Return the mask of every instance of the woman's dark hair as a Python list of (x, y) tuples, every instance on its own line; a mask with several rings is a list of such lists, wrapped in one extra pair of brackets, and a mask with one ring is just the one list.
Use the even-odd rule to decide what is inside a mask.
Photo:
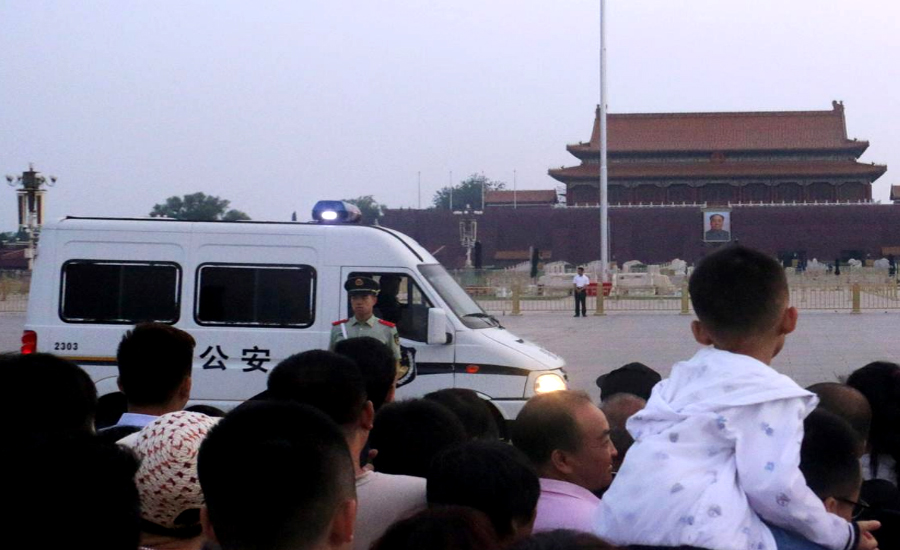
[(377, 413), (369, 440), (370, 447), (379, 451), (373, 460), (376, 471), (385, 473), (425, 477), (430, 463), (435, 455), (447, 448), (466, 440), (466, 432), (461, 422), (449, 409), (437, 403), (422, 399), (416, 399), (390, 403), (386, 405)]
[(801, 447), (799, 467), (808, 485), (819, 498), (823, 500), (828, 497), (839, 498), (849, 498), (859, 489), (861, 482), (860, 465), (857, 453), (860, 446), (858, 436), (847, 421), (831, 412), (818, 407), (804, 420), (804, 436)]
[(474, 390), (462, 388), (448, 388), (425, 394), (424, 399), (440, 403), (452, 411), (459, 419), (465, 428), (468, 439), (498, 440), (500, 436), (500, 430), (490, 404), (479, 396)]
[(857, 389), (867, 398), (872, 409), (872, 420), (869, 434), (870, 454), (870, 467), (874, 475), (878, 470), (878, 455), (889, 455), (895, 459), (895, 474), (900, 477), (900, 419), (900, 364), (880, 361), (870, 363), (852, 373), (847, 381), (848, 385)]
[(427, 475), (427, 500), (430, 505), (456, 505), (473, 507), (487, 514), (497, 534), (504, 540), (515, 534), (514, 521), (523, 524), (530, 522), (535, 512), (540, 492), (539, 478), (533, 466), (522, 452), (510, 445), (501, 442), (471, 441), (448, 449), (436, 456), (432, 463)]
[(535, 534), (513, 545), (509, 550), (615, 550), (616, 547), (589, 533), (565, 529), (552, 530)]
[(51, 441), (92, 433), (98, 400), (95, 386), (89, 375), (78, 366), (69, 361), (48, 353), (24, 354), (10, 354), (0, 356), (0, 371), (7, 391), (0, 405), (4, 417), (16, 420), (9, 425), (14, 432), (13, 440), (19, 435), (34, 441)]
[(375, 411), (379, 410), (384, 404), (391, 389), (394, 385), (396, 374), (396, 362), (391, 348), (375, 338), (369, 337), (359, 337), (338, 341), (334, 348), (334, 352), (347, 357), (355, 361), (365, 381), (367, 397), (373, 404)]
[(393, 524), (380, 539), (373, 544), (370, 550), (494, 550), (500, 548), (499, 542), (489, 519), (484, 513), (469, 507), (459, 506), (437, 506), (420, 512), (409, 518)]
[(209, 405), (203, 404), (196, 404), (184, 408), (185, 411), (201, 413), (211, 417), (218, 418), (224, 417), (226, 413), (221, 409), (217, 407)]
[[(135, 550), (139, 547), (140, 527), (140, 501), (134, 478), (139, 463), (131, 452), (115, 444), (106, 444), (92, 435), (74, 435), (64, 439), (20, 442), (16, 452), (4, 459), (4, 465), (16, 474), (5, 481), (4, 494), (14, 504), (5, 512), (7, 524), (40, 539), (36, 546), (43, 548), (75, 547), (102, 550)], [(39, 513), (49, 505), (56, 511), (49, 529), (46, 514)]]

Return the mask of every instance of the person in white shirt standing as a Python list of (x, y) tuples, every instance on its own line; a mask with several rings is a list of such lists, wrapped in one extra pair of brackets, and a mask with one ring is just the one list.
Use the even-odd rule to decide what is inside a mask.
[(586, 317), (586, 290), (591, 281), (588, 276), (584, 275), (584, 267), (577, 267), (577, 275), (574, 276), (573, 280), (575, 303), (575, 317), (583, 316)]

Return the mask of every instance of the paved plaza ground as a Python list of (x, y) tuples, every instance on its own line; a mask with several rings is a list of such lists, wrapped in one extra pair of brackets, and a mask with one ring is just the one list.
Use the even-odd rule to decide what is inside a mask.
[[(600, 395), (594, 381), (598, 375), (629, 362), (640, 361), (658, 370), (665, 376), (674, 362), (691, 357), (698, 347), (691, 337), (689, 326), (692, 317), (669, 313), (616, 313), (601, 317), (573, 318), (569, 313), (556, 312), (552, 313), (528, 313), (519, 317), (503, 316), (499, 317), (504, 326), (514, 333), (540, 344), (565, 358), (571, 387), (586, 390), (595, 398)], [(805, 386), (816, 382), (834, 380), (873, 360), (900, 362), (900, 312), (859, 314), (801, 311), (797, 331), (789, 337), (784, 351), (775, 360), (773, 366)], [(0, 351), (14, 351), (18, 348), (25, 314), (0, 314)]]
[[(596, 376), (632, 361), (645, 363), (666, 376), (674, 362), (689, 358), (698, 348), (690, 332), (691, 316), (666, 313), (617, 313), (601, 317), (573, 318), (570, 314), (552, 313), (533, 313), (517, 317), (500, 317), (501, 322), (512, 332), (540, 344), (565, 358), (571, 387), (588, 391), (593, 397), (600, 397), (595, 383)], [(877, 360), (900, 362), (900, 312), (859, 314), (801, 311), (797, 329), (788, 339), (784, 350), (774, 361), (773, 368), (790, 376), (804, 387), (819, 381), (834, 381), (866, 363)]]

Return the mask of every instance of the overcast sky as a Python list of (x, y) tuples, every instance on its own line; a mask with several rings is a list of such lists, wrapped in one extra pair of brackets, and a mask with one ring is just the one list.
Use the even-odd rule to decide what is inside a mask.
[[(37, 169), (60, 180), (49, 192), (47, 212), (50, 219), (68, 215), (141, 216), (167, 197), (200, 191), (225, 198), (255, 219), (287, 220), (294, 210), (305, 221), (315, 200), (371, 195), (392, 208), (417, 206), (417, 172), (421, 172), (421, 203), (427, 207), (437, 189), (477, 171), (512, 185), (515, 169), (519, 189), (555, 188), (547, 168), (577, 164), (564, 145), (589, 139), (599, 92), (599, 0), (549, 0), (207, 1), (68, 1), (8, 0), (0, 4), (0, 174), (19, 174), (33, 161)], [(871, 141), (862, 161), (889, 165), (889, 170), (874, 186), (874, 199), (887, 202), (890, 183), (900, 183), (900, 2), (887, 0), (607, 0), (608, 83), (610, 112), (829, 110), (832, 100), (844, 100), (849, 137)], [(15, 229), (15, 193), (10, 187), (0, 194), (0, 230)]]

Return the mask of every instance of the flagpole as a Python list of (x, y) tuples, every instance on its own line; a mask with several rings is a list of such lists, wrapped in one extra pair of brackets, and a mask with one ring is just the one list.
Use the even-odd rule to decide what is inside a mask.
[(600, 129), (600, 206), (601, 240), (601, 282), (609, 282), (608, 270), (609, 266), (609, 232), (608, 209), (608, 180), (607, 157), (607, 90), (606, 67), (606, 33), (605, 0), (600, 0), (600, 119), (599, 123)]
[(517, 172), (515, 168), (513, 171), (513, 206), (515, 210), (517, 207)]

